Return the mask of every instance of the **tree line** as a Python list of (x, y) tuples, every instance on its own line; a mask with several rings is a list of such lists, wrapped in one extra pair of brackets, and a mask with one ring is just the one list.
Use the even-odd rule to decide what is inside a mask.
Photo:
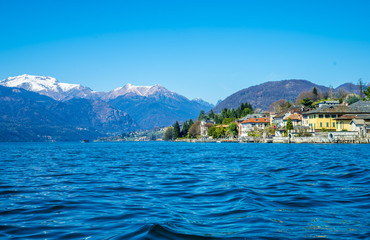
[[(181, 128), (177, 120), (172, 127), (167, 128), (164, 134), (164, 140), (166, 141), (174, 139), (183, 138), (195, 138), (200, 136), (200, 127), (201, 121), (207, 122), (205, 126), (208, 130), (207, 132), (208, 136), (212, 136), (214, 138), (218, 138), (226, 136), (236, 136), (238, 133), (238, 127), (234, 120), (244, 117), (249, 114), (253, 114), (253, 107), (248, 103), (243, 103), (236, 109), (230, 109), (224, 108), (220, 114), (215, 114), (212, 109), (207, 113), (203, 110), (201, 110), (196, 123), (191, 119), (183, 123)], [(228, 127), (223, 127), (223, 125), (228, 125)]]

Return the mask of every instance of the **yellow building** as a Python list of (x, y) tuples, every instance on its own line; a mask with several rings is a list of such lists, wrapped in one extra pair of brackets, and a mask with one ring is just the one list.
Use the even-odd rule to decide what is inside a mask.
[(308, 116), (308, 127), (309, 125), (310, 129), (321, 130), (323, 129), (335, 131), (337, 126), (336, 123), (335, 119), (342, 116), (342, 114), (337, 114), (320, 112), (318, 113), (307, 114)]
[(308, 126), (312, 129), (316, 131), (321, 131), (325, 129), (329, 131), (340, 131), (345, 130), (350, 131), (351, 127), (350, 128), (350, 123), (352, 119), (348, 120), (342, 117), (344, 115), (359, 114), (363, 114), (370, 113), (370, 102), (360, 101), (348, 106), (342, 105), (324, 105), (320, 107), (302, 114), (308, 117)]
[(353, 119), (357, 116), (352, 114), (351, 114), (348, 114), (344, 115), (335, 119), (334, 118), (336, 125), (336, 131), (351, 131), (351, 124), (350, 124), (352, 120)]

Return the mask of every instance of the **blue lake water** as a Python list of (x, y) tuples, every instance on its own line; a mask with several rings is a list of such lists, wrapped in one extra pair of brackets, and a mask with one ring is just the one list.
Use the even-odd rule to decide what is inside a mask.
[(131, 143), (0, 143), (0, 239), (317, 239), (369, 239), (370, 233), (370, 145), (273, 144), (243, 144), (135, 142)]

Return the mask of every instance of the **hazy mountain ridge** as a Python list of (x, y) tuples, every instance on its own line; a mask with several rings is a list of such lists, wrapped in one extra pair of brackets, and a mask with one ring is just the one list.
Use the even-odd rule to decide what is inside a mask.
[(191, 101), (185, 97), (174, 93), (170, 95), (164, 95), (160, 92), (146, 96), (132, 96), (128, 94), (120, 96), (109, 101), (109, 104), (125, 111), (136, 120), (139, 126), (143, 129), (150, 129), (156, 126), (165, 126), (172, 125), (175, 121), (196, 118), (201, 110), (209, 110), (213, 107), (202, 102)]
[(57, 101), (49, 97), (32, 92), (17, 88), (12, 88), (0, 86), (0, 136), (0, 141), (48, 141), (52, 140), (61, 141), (74, 141), (84, 139), (96, 138), (102, 136), (133, 130), (137, 128), (136, 123), (125, 112), (115, 109), (105, 102), (99, 100), (79, 99), (73, 99), (65, 102)]
[[(301, 80), (294, 79), (290, 80), (271, 81), (260, 84), (243, 89), (229, 96), (219, 103), (216, 106), (213, 111), (218, 113), (222, 111), (223, 108), (238, 108), (241, 103), (247, 102), (251, 104), (254, 109), (268, 110), (269, 106), (274, 102), (280, 99), (284, 99), (294, 101), (301, 92), (306, 91), (311, 91), (315, 86), (318, 91), (325, 92), (329, 92), (329, 87), (324, 86), (313, 83), (307, 80)], [(358, 86), (350, 83), (345, 83), (332, 90), (337, 91), (340, 89), (349, 92), (352, 88), (352, 92), (359, 93)]]

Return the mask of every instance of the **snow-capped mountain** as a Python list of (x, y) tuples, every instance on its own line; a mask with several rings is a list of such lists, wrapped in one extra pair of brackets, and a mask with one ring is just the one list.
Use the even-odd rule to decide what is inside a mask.
[(34, 92), (51, 97), (52, 98), (59, 101), (63, 100), (68, 100), (74, 98), (92, 98), (95, 94), (90, 88), (77, 84), (61, 83), (56, 79), (52, 77), (44, 76), (37, 76), (24, 74), (19, 76), (14, 77), (10, 77), (1, 81), (0, 80), (0, 85), (8, 87), (13, 87), (25, 89), (25, 90)]
[[(108, 109), (110, 105), (115, 109), (128, 113), (138, 125), (141, 129), (150, 129), (157, 126), (167, 126), (172, 124), (176, 121), (187, 120), (191, 118), (196, 118), (199, 114), (200, 110), (208, 111), (214, 106), (200, 99), (191, 100), (181, 95), (171, 91), (160, 85), (148, 86), (135, 86), (129, 83), (110, 92), (96, 92), (79, 84), (74, 84), (62, 83), (53, 77), (26, 75), (11, 77), (4, 80), (0, 81), (0, 86), (12, 88), (21, 88), (25, 90), (48, 96), (58, 101), (67, 102), (86, 99), (106, 102), (108, 106), (102, 105), (104, 109)], [(75, 111), (81, 111), (79, 108)], [(98, 111), (101, 113), (105, 111)]]
[(104, 99), (114, 99), (120, 96), (128, 96), (126, 97), (138, 96), (147, 97), (156, 94), (162, 94), (168, 96), (168, 97), (177, 95), (175, 93), (168, 90), (164, 87), (160, 85), (148, 86), (135, 86), (129, 83), (124, 86), (125, 87), (121, 87), (114, 89), (115, 90), (109, 92), (102, 97)]

